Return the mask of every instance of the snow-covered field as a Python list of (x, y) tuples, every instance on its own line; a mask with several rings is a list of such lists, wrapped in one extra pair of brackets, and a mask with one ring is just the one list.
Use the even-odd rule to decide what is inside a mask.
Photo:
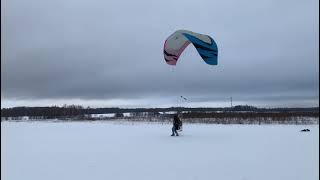
[[(171, 137), (171, 125), (157, 123), (99, 122), (1, 122), (1, 180), (8, 180), (153, 180), (314, 180), (319, 179), (319, 125), (235, 125), (185, 124), (182, 136), (176, 137)], [(299, 132), (305, 128), (309, 128), (311, 132)]]

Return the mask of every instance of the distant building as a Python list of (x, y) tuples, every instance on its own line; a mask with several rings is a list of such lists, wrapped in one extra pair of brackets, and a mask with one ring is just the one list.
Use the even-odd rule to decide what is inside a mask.
[(105, 118), (110, 118), (115, 116), (115, 113), (109, 113), (105, 114), (90, 114), (86, 115), (87, 117), (92, 118), (100, 119)]

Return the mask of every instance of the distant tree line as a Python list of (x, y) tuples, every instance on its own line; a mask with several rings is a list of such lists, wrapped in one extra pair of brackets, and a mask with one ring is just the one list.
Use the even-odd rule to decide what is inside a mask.
[(241, 118), (246, 119), (251, 118), (255, 118), (262, 117), (260, 118), (269, 117), (276, 117), (280, 119), (282, 118), (289, 117), (298, 117), (296, 116), (305, 117), (319, 117), (319, 112), (244, 112), (246, 113), (240, 112), (223, 112), (219, 113), (213, 112), (203, 113), (205, 112), (190, 112), (186, 113), (183, 113), (183, 117), (186, 118)]
[(62, 107), (55, 106), (47, 107), (23, 107), (5, 108), (1, 109), (1, 117), (9, 117), (28, 116), (39, 116), (48, 118), (65, 117), (72, 117), (76, 116), (83, 115), (85, 114), (87, 109), (85, 109), (81, 106), (77, 105), (66, 105)]
[(218, 113), (212, 112), (208, 113), (200, 112), (194, 112), (182, 113), (182, 117), (185, 121), (190, 122), (212, 123), (219, 124), (269, 124), (273, 123), (286, 124), (311, 124), (319, 122), (319, 112), (313, 111), (302, 112), (300, 111), (277, 111), (273, 112), (224, 112)]
[(117, 117), (123, 117), (123, 113), (129, 113), (138, 115), (144, 112), (146, 112), (150, 114), (159, 115), (159, 112), (168, 112), (172, 111), (179, 112), (183, 112), (186, 118), (205, 118), (238, 117), (243, 118), (266, 117), (277, 117), (302, 116), (306, 116), (319, 117), (319, 107), (303, 108), (258, 108), (251, 106), (243, 105), (245, 106), (235, 106), (231, 108), (201, 108), (203, 107), (197, 108), (176, 107), (164, 108), (98, 108), (85, 107), (78, 105), (65, 105), (60, 107), (59, 106), (43, 107), (24, 107), (2, 108), (1, 111), (1, 117), (14, 117), (27, 116), (34, 117), (39, 116), (46, 118), (73, 117), (79, 117), (83, 116), (87, 114), (98, 114), (115, 113)]

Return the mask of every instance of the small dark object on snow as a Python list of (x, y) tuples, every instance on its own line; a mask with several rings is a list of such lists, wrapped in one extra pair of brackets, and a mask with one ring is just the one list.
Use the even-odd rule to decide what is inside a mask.
[(301, 130), (301, 132), (306, 132), (311, 130), (308, 129), (305, 129)]

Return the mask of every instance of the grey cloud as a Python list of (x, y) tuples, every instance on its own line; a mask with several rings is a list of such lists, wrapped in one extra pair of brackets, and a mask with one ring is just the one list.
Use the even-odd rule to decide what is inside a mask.
[[(196, 101), (203, 99), (214, 101), (234, 95), (246, 99), (266, 101), (280, 99), (313, 99), (318, 104), (319, 69), (318, 20), (318, 1), (274, 1), (270, 0), (256, 1), (227, 1), (215, 2), (207, 0), (178, 2), (174, 1), (149, 1), (145, 0), (128, 2), (114, 1), (63, 0), (53, 1), (33, 0), (26, 2), (19, 0), (13, 0), (3, 3), (1, 54), (1, 92), (4, 99), (69, 99), (78, 98), (82, 99), (149, 98), (173, 97), (180, 93), (190, 96)], [(164, 63), (162, 52), (164, 40), (176, 29), (188, 29), (199, 33), (210, 34), (217, 42), (219, 49), (219, 66), (207, 66), (193, 47), (189, 46), (181, 56), (177, 67), (171, 67)], [(276, 94), (291, 94), (285, 98)]]

